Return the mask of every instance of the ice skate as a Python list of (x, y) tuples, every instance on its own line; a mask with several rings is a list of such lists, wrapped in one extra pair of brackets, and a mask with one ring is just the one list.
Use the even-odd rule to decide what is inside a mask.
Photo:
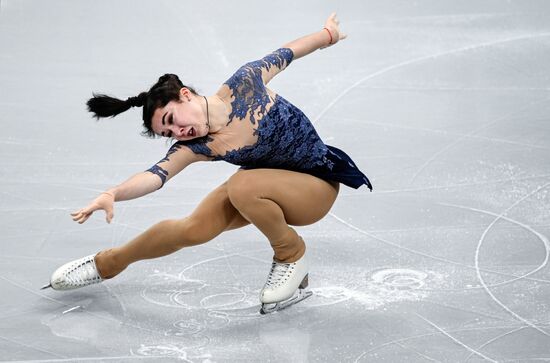
[(312, 292), (307, 290), (308, 282), (308, 265), (305, 255), (297, 261), (292, 263), (283, 263), (273, 262), (266, 282), (260, 294), (260, 300), (262, 304), (260, 312), (262, 314), (270, 313), (276, 311), (281, 310), (297, 303), (312, 295)]
[(95, 255), (91, 255), (72, 261), (58, 268), (51, 276), (50, 284), (43, 286), (42, 290), (50, 287), (56, 290), (70, 290), (102, 282), (103, 280), (99, 274), (95, 262)]

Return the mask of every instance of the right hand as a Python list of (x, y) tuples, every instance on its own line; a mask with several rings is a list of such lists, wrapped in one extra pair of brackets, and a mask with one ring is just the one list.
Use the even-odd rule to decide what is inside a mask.
[(114, 195), (106, 192), (101, 194), (95, 199), (86, 207), (75, 212), (71, 213), (72, 219), (80, 224), (84, 223), (96, 210), (105, 210), (106, 214), (106, 219), (107, 223), (110, 223), (114, 216), (113, 212), (114, 206)]
[(339, 41), (344, 39), (348, 36), (346, 34), (342, 33), (339, 26), (340, 22), (337, 18), (337, 16), (335, 12), (333, 12), (328, 18), (325, 23), (324, 27), (328, 29), (330, 33), (332, 38), (332, 42), (329, 44), (323, 47), (324, 48), (330, 47), (331, 46), (335, 44)]

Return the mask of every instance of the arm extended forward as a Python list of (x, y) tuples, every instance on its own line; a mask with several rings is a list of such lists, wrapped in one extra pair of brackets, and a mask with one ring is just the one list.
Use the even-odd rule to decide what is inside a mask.
[(192, 163), (201, 160), (207, 160), (205, 157), (194, 154), (189, 148), (185, 147), (179, 143), (175, 143), (170, 149), (165, 157), (151, 168), (146, 171), (134, 175), (124, 182), (102, 193), (87, 206), (71, 214), (73, 220), (81, 224), (85, 222), (96, 210), (105, 210), (107, 223), (110, 223), (114, 215), (113, 210), (115, 201), (122, 201), (134, 199), (144, 196), (157, 190), (163, 186), (168, 180), (180, 172), (187, 166)]
[(70, 214), (73, 220), (81, 224), (85, 222), (96, 210), (105, 210), (106, 214), (106, 221), (110, 223), (114, 215), (113, 210), (115, 201), (121, 201), (133, 199), (146, 195), (158, 189), (163, 184), (157, 175), (148, 172), (141, 172), (131, 177), (127, 180), (119, 185), (103, 192), (86, 207)]

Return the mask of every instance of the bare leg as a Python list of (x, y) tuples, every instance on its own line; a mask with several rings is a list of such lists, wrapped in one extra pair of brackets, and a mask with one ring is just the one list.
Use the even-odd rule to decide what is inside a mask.
[(155, 258), (170, 254), (182, 248), (201, 244), (211, 240), (224, 231), (242, 227), (249, 224), (233, 206), (229, 200), (226, 182), (208, 194), (205, 198), (190, 215), (182, 219), (166, 220), (159, 222), (123, 246), (117, 247), (102, 251), (96, 255), (95, 261), (100, 275), (104, 278), (112, 278), (121, 272), (130, 264), (139, 260)]
[(231, 202), (241, 215), (256, 226), (269, 240), (274, 250), (274, 259), (279, 262), (289, 263), (294, 262), (301, 258), (305, 252), (305, 244), (303, 240), (290, 225), (309, 225), (323, 218), (331, 208), (337, 196), (339, 189), (339, 182), (328, 182), (308, 174), (278, 169), (252, 169), (250, 170), (241, 170), (232, 176), (228, 181), (228, 194)]

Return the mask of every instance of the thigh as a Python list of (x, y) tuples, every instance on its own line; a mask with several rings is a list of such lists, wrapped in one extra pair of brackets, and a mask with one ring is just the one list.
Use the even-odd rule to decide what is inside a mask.
[(288, 224), (300, 226), (314, 223), (323, 218), (329, 211), (337, 197), (339, 189), (339, 182), (330, 182), (308, 174), (281, 169), (251, 169), (239, 171), (228, 180), (229, 188), (238, 188), (251, 197), (262, 198), (271, 200), (278, 204), (282, 210)]
[(196, 223), (201, 224), (203, 228), (208, 228), (215, 235), (225, 231), (242, 227), (248, 225), (249, 223), (230, 202), (227, 191), (227, 182), (225, 182), (209, 193), (199, 204), (191, 214), (187, 217)]

